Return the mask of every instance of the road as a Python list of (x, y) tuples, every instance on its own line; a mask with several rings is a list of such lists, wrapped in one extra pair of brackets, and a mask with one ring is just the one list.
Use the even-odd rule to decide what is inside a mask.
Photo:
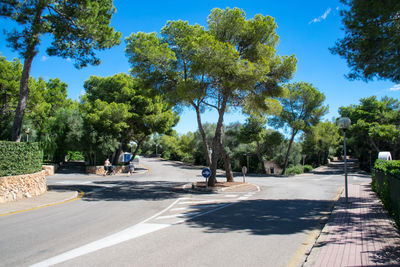
[[(329, 168), (317, 174), (307, 174), (291, 177), (247, 177), (246, 181), (256, 185), (255, 190), (247, 192), (193, 193), (182, 190), (182, 185), (196, 181), (202, 181), (200, 169), (157, 159), (142, 159), (142, 164), (150, 169), (131, 176), (124, 175), (107, 177), (77, 174), (64, 174), (47, 177), (50, 190), (81, 190), (85, 192), (84, 197), (76, 201), (7, 216), (0, 217), (0, 266), (81, 266), (267, 266), (286, 266), (296, 264), (304, 254), (304, 248), (321, 227), (321, 219), (329, 213), (333, 200), (344, 185), (343, 175)], [(370, 176), (350, 174), (348, 183), (364, 183), (370, 181)]]

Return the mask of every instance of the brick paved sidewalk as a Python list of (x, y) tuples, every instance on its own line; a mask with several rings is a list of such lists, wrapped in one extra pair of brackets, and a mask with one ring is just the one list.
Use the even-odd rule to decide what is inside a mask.
[(345, 202), (344, 192), (336, 205), (332, 214), (328, 222), (310, 253), (304, 266), (374, 266), (378, 265), (391, 266), (400, 266), (400, 235), (389, 218), (381, 203), (371, 189), (369, 184), (361, 185), (349, 185), (349, 203), (347, 206)]

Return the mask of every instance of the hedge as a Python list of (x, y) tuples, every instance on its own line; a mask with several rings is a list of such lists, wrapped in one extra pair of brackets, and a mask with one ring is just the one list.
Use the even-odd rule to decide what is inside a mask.
[(395, 220), (397, 225), (400, 226), (400, 196), (398, 192), (400, 192), (400, 160), (391, 161), (381, 160), (378, 159), (375, 163), (373, 175), (372, 180), (372, 187), (374, 191), (378, 194), (388, 212)]
[(40, 149), (38, 143), (15, 142), (7, 141), (0, 141), (0, 177), (33, 173), (40, 171), (42, 168), (42, 153)]

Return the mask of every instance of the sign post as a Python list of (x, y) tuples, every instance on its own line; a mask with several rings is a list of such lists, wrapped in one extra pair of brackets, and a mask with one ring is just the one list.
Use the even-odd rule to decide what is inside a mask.
[(208, 179), (211, 175), (211, 170), (208, 168), (204, 168), (202, 171), (202, 175), (206, 180), (206, 188), (208, 188)]
[(245, 166), (242, 167), (243, 179), (244, 184), (245, 182), (245, 176), (247, 172), (247, 167)]

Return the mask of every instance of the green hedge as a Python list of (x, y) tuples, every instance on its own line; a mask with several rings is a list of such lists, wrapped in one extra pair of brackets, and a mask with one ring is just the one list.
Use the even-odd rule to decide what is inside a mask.
[(5, 141), (0, 141), (0, 177), (33, 173), (40, 171), (42, 168), (42, 153), (40, 149), (38, 143), (15, 142)]
[(400, 160), (395, 160), (391, 161), (377, 159), (374, 166), (374, 170), (382, 172), (388, 175), (397, 176), (399, 176), (400, 178)]
[(292, 175), (301, 174), (303, 173), (303, 169), (302, 165), (295, 165), (297, 166), (292, 166), (288, 168), (287, 167), (286, 174), (287, 175)]
[(390, 215), (393, 217), (399, 227), (400, 225), (400, 195), (397, 193), (400, 192), (400, 160), (391, 161), (381, 160), (376, 160), (372, 177), (372, 187), (379, 197)]

